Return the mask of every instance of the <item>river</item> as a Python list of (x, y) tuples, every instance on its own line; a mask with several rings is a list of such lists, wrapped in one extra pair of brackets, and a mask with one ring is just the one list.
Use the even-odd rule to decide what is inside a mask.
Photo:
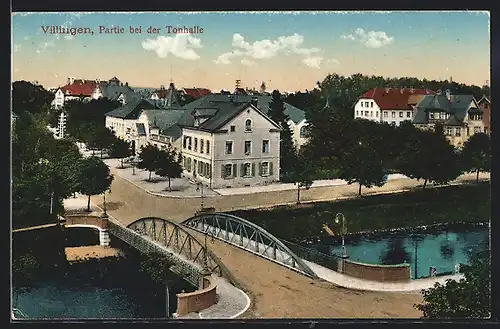
[[(122, 242), (118, 238), (111, 236), (111, 247), (118, 248), (124, 252), (126, 257), (117, 259), (111, 258), (75, 263), (71, 265), (67, 262), (63, 247), (98, 244), (99, 238), (96, 230), (85, 228), (73, 228), (60, 231), (58, 227), (35, 231), (18, 233), (13, 236), (13, 251), (17, 258), (29, 254), (33, 256), (35, 266), (21, 274), (13, 273), (13, 280), (12, 305), (24, 314), (27, 319), (97, 319), (166, 318), (166, 309), (165, 286), (152, 280), (147, 273), (140, 271), (140, 254), (136, 250)], [(191, 285), (171, 272), (173, 284), (169, 287), (170, 293), (170, 314), (176, 311), (177, 305), (176, 293), (193, 290)], [(27, 273), (31, 274), (29, 278), (25, 277)]]

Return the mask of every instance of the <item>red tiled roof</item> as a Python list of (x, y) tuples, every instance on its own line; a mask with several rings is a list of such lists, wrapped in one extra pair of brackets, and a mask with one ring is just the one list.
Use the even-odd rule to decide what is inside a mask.
[(85, 80), (77, 79), (75, 80), (74, 80), (73, 84), (63, 86), (61, 89), (65, 95), (78, 96), (84, 96), (89, 97), (92, 95), (93, 91), (97, 85), (97, 82), (94, 80)]
[(212, 92), (208, 89), (204, 88), (184, 88), (185, 93), (190, 96), (196, 99), (207, 95), (211, 93)]
[(409, 109), (409, 99), (411, 95), (424, 95), (428, 94), (431, 95), (436, 94), (434, 91), (427, 89), (395, 88), (373, 88), (362, 95), (359, 99), (373, 99), (381, 109), (396, 109), (394, 110), (403, 109)]

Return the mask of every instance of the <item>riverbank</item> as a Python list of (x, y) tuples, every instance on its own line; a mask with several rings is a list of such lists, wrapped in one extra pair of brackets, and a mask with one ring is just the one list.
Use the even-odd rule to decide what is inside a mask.
[(106, 247), (98, 245), (91, 246), (67, 247), (66, 246), (65, 251), (66, 259), (70, 262), (83, 261), (91, 259), (99, 259), (111, 257), (119, 258), (120, 257), (124, 257), (125, 255), (123, 251), (119, 249), (110, 247)]
[(229, 213), (247, 219), (264, 228), (277, 237), (293, 242), (297, 242), (307, 237), (316, 237), (327, 236), (323, 229), (323, 224), (327, 223), (334, 232), (338, 233), (342, 230), (340, 224), (334, 224), (334, 218), (337, 213), (342, 213), (345, 217), (345, 225), (348, 233), (387, 232), (422, 227), (459, 223), (488, 223), (491, 216), (490, 193), (490, 182), (480, 182), (478, 183), (444, 187), (425, 190), (417, 190), (387, 195), (376, 195), (350, 200), (321, 202), (246, 210), (237, 210)]

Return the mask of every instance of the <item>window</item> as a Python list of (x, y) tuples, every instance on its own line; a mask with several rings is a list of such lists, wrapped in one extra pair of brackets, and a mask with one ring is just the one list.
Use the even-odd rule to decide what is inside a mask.
[(369, 113), (369, 111), (365, 111), (365, 116), (368, 117)]
[(261, 173), (262, 176), (269, 175), (269, 163), (267, 162), (262, 162), (262, 166)]
[(411, 118), (411, 111), (407, 111), (407, 118)]
[(434, 114), (435, 113), (431, 112), (429, 114), (429, 119), (434, 119)]
[(204, 140), (202, 139), (200, 139), (200, 153), (204, 153)]
[(233, 125), (230, 126), (230, 131), (233, 132), (235, 132), (235, 126)]
[(469, 127), (466, 127), (466, 135), (469, 136), (470, 135), (470, 131)]
[(451, 127), (447, 127), (446, 130), (446, 135), (451, 136), (452, 134), (452, 128)]
[(252, 172), (251, 170), (252, 168), (251, 163), (245, 163), (243, 166), (243, 173), (244, 177), (250, 177), (252, 176)]
[(308, 127), (304, 126), (300, 128), (300, 138), (307, 138), (307, 132), (308, 134), (307, 128)]
[(196, 152), (197, 151), (198, 143), (198, 139), (196, 138), (194, 138), (194, 151)]
[(403, 113), (401, 110), (399, 113), (399, 117), (402, 118), (403, 118)]
[(356, 111), (356, 116), (359, 116), (359, 111)]
[(245, 155), (250, 155), (251, 153), (251, 141), (245, 141), (244, 144), (244, 151)]
[(376, 117), (378, 117), (379, 116), (379, 112), (378, 111), (374, 112), (376, 113)]
[(187, 164), (186, 168), (188, 172), (191, 172), (191, 164), (192, 160), (191, 158), (187, 158)]
[(373, 111), (370, 111), (370, 117), (373, 117)]
[(384, 117), (387, 118), (388, 116), (388, 111), (384, 111)]
[(461, 137), (461, 128), (457, 127), (455, 131), (455, 136), (459, 137), (460, 135)]
[(369, 107), (369, 102), (365, 102), (365, 107)]
[(245, 131), (248, 132), (252, 131), (252, 121), (249, 119), (248, 118), (245, 122)]
[(224, 167), (223, 178), (231, 178), (233, 175), (233, 170), (232, 172), (233, 166), (232, 164), (226, 164)]
[(208, 139), (206, 142), (206, 154), (210, 154), (210, 142)]
[(187, 137), (188, 139), (188, 149), (191, 150), (192, 146), (192, 138), (191, 137)]
[(392, 118), (395, 118), (396, 116), (396, 112), (394, 111), (393, 110), (391, 116), (392, 114)]
[(364, 102), (361, 102), (361, 107), (364, 107)]
[(374, 103), (373, 101), (370, 103), (370, 107), (373, 108)]
[(484, 129), (484, 133), (488, 133), (488, 128), (485, 127)]
[(233, 152), (233, 142), (231, 141), (226, 141), (226, 154), (231, 155)]
[(262, 153), (269, 153), (269, 140), (263, 140), (262, 145)]
[(481, 127), (474, 127), (474, 133), (481, 133)]

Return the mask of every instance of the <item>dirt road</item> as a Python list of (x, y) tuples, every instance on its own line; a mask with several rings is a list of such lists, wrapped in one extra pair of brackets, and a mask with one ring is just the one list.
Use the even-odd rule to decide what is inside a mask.
[[(354, 291), (334, 286), (330, 283), (315, 281), (276, 264), (220, 241), (216, 240), (209, 247), (225, 264), (251, 297), (253, 304), (250, 310), (244, 316), (250, 318), (325, 318), (417, 318), (422, 314), (414, 308), (412, 304), (422, 302), (421, 294), (409, 294)], [(191, 216), (199, 206), (199, 199), (172, 199), (149, 195), (145, 191), (116, 175), (112, 187), (112, 191), (107, 197), (107, 209), (112, 216), (126, 225), (141, 217), (156, 216), (170, 219), (179, 222)], [(274, 195), (226, 196), (216, 197), (207, 203), (223, 210), (251, 203), (258, 204), (267, 204), (294, 197), (293, 191), (270, 192)], [(331, 194), (331, 188), (318, 188), (317, 194)], [(95, 204), (102, 206), (102, 197), (98, 196), (92, 198)], [(201, 239), (203, 235), (196, 233)]]

